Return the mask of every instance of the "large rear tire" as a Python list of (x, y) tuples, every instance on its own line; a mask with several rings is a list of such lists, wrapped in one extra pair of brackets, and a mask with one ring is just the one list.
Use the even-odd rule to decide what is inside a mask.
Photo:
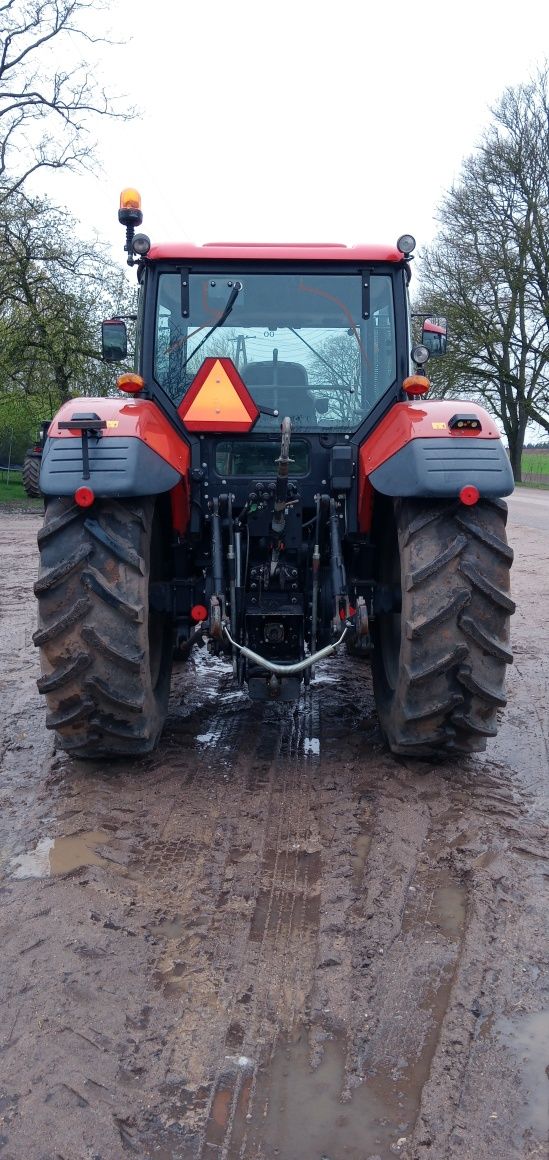
[(513, 661), (509, 645), (509, 620), (515, 606), (509, 595), (509, 573), (513, 555), (505, 536), (507, 509), (503, 500), (482, 500), (472, 507), (442, 500), (396, 500), (392, 510), (385, 511), (380, 540), (379, 581), (393, 598), (393, 610), (379, 614), (375, 620), (373, 665), (374, 691), (381, 727), (393, 753), (421, 757), (442, 757), (485, 750), (487, 739), (497, 733), (497, 710), (506, 704), (504, 684), (506, 665)]
[(25, 492), (29, 498), (40, 498), (41, 494), (39, 483), (41, 460), (41, 456), (31, 452), (25, 455), (22, 467), (22, 481)]
[(173, 649), (173, 632), (170, 617), (149, 607), (149, 583), (169, 578), (168, 557), (169, 536), (160, 497), (129, 500), (101, 499), (85, 511), (65, 497), (48, 501), (44, 524), (39, 533), (40, 569), (35, 589), (39, 607), (39, 627), (33, 638), (40, 650), (42, 675), (37, 685), (48, 701), (47, 727), (56, 731), (58, 746), (81, 758), (125, 756), (150, 752), (157, 744), (167, 713)]

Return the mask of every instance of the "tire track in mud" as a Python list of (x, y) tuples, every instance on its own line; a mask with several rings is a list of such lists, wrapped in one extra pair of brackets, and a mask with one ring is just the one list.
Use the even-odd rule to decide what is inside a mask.
[[(165, 892), (169, 906), (155, 910), (153, 932), (163, 944), (152, 971), (152, 980), (165, 1000), (178, 1008), (175, 1027), (162, 1044), (163, 1055), (169, 1058), (164, 1088), (180, 1086), (172, 1111), (181, 1115), (185, 1109), (187, 1122), (192, 1124), (194, 1112), (200, 1112), (208, 1078), (216, 1062), (215, 1049), (220, 1042), (243, 1038), (244, 1033), (230, 1016), (231, 1009), (245, 1010), (247, 995), (243, 982), (248, 946), (261, 945), (262, 901), (255, 908), (255, 924), (249, 940), (254, 911), (254, 880), (263, 859), (267, 878), (272, 855), (265, 851), (267, 821), (273, 791), (285, 801), (286, 783), (274, 786), (273, 768), (285, 747), (290, 754), (301, 741), (293, 715), (277, 707), (255, 710), (254, 728), (250, 728), (249, 714), (240, 712), (236, 721), (230, 695), (223, 698), (224, 725), (210, 720), (203, 704), (200, 711), (201, 746), (191, 770), (186, 773), (182, 798), (171, 802), (154, 840), (132, 861), (131, 876), (144, 883), (143, 890), (157, 896)], [(230, 756), (230, 785), (225, 784), (211, 767), (218, 764), (219, 749), (238, 747)], [(156, 1116), (152, 1115), (138, 1146), (146, 1146), (148, 1136), (166, 1135)], [(190, 726), (183, 716), (177, 723), (178, 735)], [(260, 989), (256, 983), (251, 1010), (256, 1010)], [(180, 757), (172, 759), (172, 773), (181, 768)], [(286, 857), (282, 885), (285, 889), (289, 861)], [(209, 1034), (204, 1034), (204, 1012), (208, 1012)], [(129, 1124), (125, 1125), (126, 1146), (131, 1138)], [(220, 676), (220, 692), (224, 692), (225, 675)], [(180, 1074), (186, 1075), (186, 1083), (177, 1085)], [(154, 1022), (156, 1006), (147, 1023)], [(237, 714), (243, 705), (236, 699)]]
[[(260, 755), (270, 761), (270, 808), (266, 814), (256, 897), (249, 924), (248, 943), (244, 949), (238, 971), (243, 993), (227, 1005), (231, 1021), (225, 1042), (228, 1048), (238, 1047), (238, 1055), (226, 1055), (213, 1085), (205, 1129), (200, 1140), (198, 1156), (210, 1155), (215, 1148), (222, 1157), (246, 1155), (250, 1121), (253, 1117), (260, 1068), (272, 1057), (281, 1031), (290, 1032), (298, 1011), (302, 1018), (314, 963), (320, 904), (318, 883), (320, 872), (320, 852), (318, 838), (311, 830), (309, 812), (314, 770), (319, 751), (318, 705), (313, 694), (306, 694), (297, 710), (266, 709), (262, 723), (267, 731), (259, 746)], [(242, 1006), (238, 1021), (233, 1020), (238, 1003)]]

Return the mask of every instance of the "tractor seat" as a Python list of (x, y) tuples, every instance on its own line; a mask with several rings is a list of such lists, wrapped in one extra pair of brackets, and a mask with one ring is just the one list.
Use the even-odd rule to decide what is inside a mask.
[(241, 376), (257, 404), (278, 409), (280, 418), (286, 416), (299, 420), (300, 424), (316, 422), (316, 412), (314, 398), (308, 389), (308, 378), (306, 368), (299, 363), (268, 360), (264, 362), (251, 362), (241, 369)]

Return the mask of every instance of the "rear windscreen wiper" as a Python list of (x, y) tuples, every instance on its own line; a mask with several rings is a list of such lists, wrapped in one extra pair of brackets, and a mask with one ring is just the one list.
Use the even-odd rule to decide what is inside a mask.
[(206, 342), (209, 338), (226, 320), (230, 314), (233, 308), (238, 295), (242, 289), (242, 282), (236, 281), (221, 315), (192, 352), (187, 357), (180, 371), (184, 371), (190, 361)]

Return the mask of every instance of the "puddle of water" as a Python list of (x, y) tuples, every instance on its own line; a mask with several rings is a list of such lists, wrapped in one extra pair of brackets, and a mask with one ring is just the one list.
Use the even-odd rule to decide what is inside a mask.
[(540, 1012), (518, 1016), (511, 1018), (501, 1017), (494, 1021), (491, 1032), (516, 1056), (521, 1081), (522, 1097), (522, 1129), (536, 1132), (541, 1141), (547, 1141), (549, 1132), (549, 1009)]
[(41, 878), (65, 873), (83, 866), (108, 864), (96, 852), (95, 847), (107, 841), (110, 835), (103, 831), (90, 831), (68, 836), (62, 836), (55, 839), (45, 838), (40, 841), (34, 851), (14, 857), (11, 864), (14, 868), (11, 876), (18, 879), (33, 878)]
[(178, 939), (182, 937), (186, 930), (189, 921), (176, 914), (173, 919), (165, 919), (155, 926), (150, 928), (152, 933), (167, 939)]
[(211, 731), (204, 734), (198, 735), (196, 737), (196, 742), (205, 746), (208, 747), (215, 745), (219, 735), (218, 732)]
[(371, 834), (364, 831), (358, 834), (354, 843), (354, 851), (351, 857), (351, 863), (353, 871), (353, 889), (356, 894), (361, 894), (363, 877), (372, 840)]
[(367, 1082), (355, 1089), (349, 1102), (342, 1102), (340, 1097), (344, 1086), (345, 1045), (341, 1040), (326, 1041), (322, 1063), (315, 1071), (310, 1066), (307, 1039), (303, 1035), (296, 1043), (281, 1043), (267, 1071), (260, 1070), (257, 1094), (254, 1100), (246, 1158), (259, 1154), (283, 1160), (295, 1160), (297, 1154), (301, 1160), (367, 1160), (368, 1156), (393, 1157), (395, 1143), (402, 1135), (394, 1108)]
[(465, 919), (465, 888), (455, 885), (446, 885), (435, 888), (431, 910), (431, 920), (444, 934), (451, 938), (459, 938), (464, 927)]
[(419, 924), (425, 924), (436, 929), (453, 941), (460, 940), (465, 925), (466, 911), (466, 888), (456, 883), (445, 866), (429, 869), (425, 875), (419, 872), (410, 888), (402, 924), (403, 935), (416, 930)]
[(241, 1147), (246, 1137), (247, 1115), (252, 1086), (254, 1061), (243, 1054), (225, 1057), (225, 1069), (219, 1080), (212, 1104), (206, 1128), (204, 1144), (206, 1154), (214, 1153), (236, 1159), (242, 1155)]

